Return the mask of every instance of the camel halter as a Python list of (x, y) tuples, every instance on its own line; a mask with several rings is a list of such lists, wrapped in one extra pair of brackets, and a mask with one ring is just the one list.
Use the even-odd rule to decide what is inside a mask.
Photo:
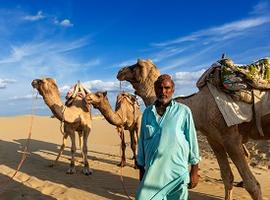
[(36, 96), (34, 92), (35, 90), (33, 88), (32, 101), (32, 108), (30, 122), (26, 144), (23, 148), (23, 151), (18, 150), (19, 153), (22, 153), (21, 159), (15, 171), (12, 176), (10, 176), (8, 180), (4, 181), (0, 184), (0, 188), (2, 189), (5, 188), (1, 186), (5, 185), (5, 187), (9, 184), (11, 180), (13, 180), (16, 175), (19, 171), (27, 157), (28, 154), (30, 157), (29, 146), (30, 142), (32, 133), (32, 129), (33, 125), (34, 116), (36, 109), (35, 104), (37, 101), (38, 92), (36, 92)]

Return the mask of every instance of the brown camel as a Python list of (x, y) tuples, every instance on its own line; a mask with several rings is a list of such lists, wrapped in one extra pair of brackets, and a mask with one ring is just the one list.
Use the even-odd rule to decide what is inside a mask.
[(71, 105), (67, 107), (62, 103), (59, 92), (58, 88), (55, 81), (50, 78), (46, 78), (42, 79), (36, 79), (32, 81), (32, 86), (37, 89), (39, 93), (43, 98), (45, 102), (52, 112), (57, 119), (64, 123), (64, 127), (63, 142), (60, 149), (59, 153), (54, 163), (55, 165), (65, 147), (67, 138), (69, 136), (71, 140), (71, 160), (69, 169), (67, 171), (68, 174), (72, 174), (76, 172), (75, 167), (75, 154), (76, 150), (75, 137), (75, 132), (77, 132), (80, 140), (80, 144), (83, 143), (82, 148), (82, 154), (84, 165), (82, 172), (86, 175), (90, 175), (92, 172), (89, 167), (87, 155), (88, 150), (87, 145), (87, 140), (91, 130), (91, 118), (90, 107), (85, 104), (81, 98), (75, 98)]
[[(121, 161), (118, 166), (125, 166), (126, 162), (125, 151), (126, 147), (124, 134), (124, 130), (128, 130), (130, 134), (131, 148), (133, 152), (133, 158), (136, 163), (136, 147), (141, 120), (141, 113), (139, 105), (136, 100), (135, 96), (127, 93), (120, 93), (117, 97), (116, 107), (114, 112), (111, 107), (109, 101), (107, 97), (107, 92), (98, 92), (94, 93), (88, 93), (85, 98), (86, 102), (93, 105), (93, 107), (99, 109), (102, 114), (109, 123), (117, 127), (121, 140), (121, 146), (122, 152)], [(136, 167), (135, 163), (133, 167)]]
[[(259, 136), (255, 121), (254, 119), (250, 122), (228, 127), (211, 94), (207, 86), (204, 86), (198, 93), (185, 97), (177, 97), (176, 100), (190, 107), (192, 111), (197, 130), (201, 131), (206, 137), (210, 145), (214, 152), (220, 167), (222, 180), (225, 186), (225, 200), (232, 200), (232, 193), (234, 177), (228, 161), (228, 156), (229, 156), (237, 168), (243, 180), (245, 189), (246, 189), (254, 200), (262, 200), (262, 195), (260, 185), (252, 173), (247, 162), (242, 144), (248, 141), (248, 138), (264, 140), (270, 139), (269, 127), (270, 121), (270, 115), (267, 115), (262, 118), (262, 125), (264, 136)], [(151, 104), (155, 99), (154, 82), (160, 74), (158, 69), (151, 60), (139, 60), (136, 64), (120, 69), (117, 76), (118, 80), (122, 81), (125, 80), (131, 83), (137, 95), (139, 95), (143, 100), (146, 106)]]

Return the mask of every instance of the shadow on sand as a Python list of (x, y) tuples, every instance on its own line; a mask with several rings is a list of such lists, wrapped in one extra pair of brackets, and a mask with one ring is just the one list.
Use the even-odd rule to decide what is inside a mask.
[(40, 192), (30, 187), (28, 187), (23, 184), (10, 179), (10, 177), (0, 174), (0, 199), (3, 200), (28, 199), (51, 200), (56, 200), (56, 198), (51, 197)]
[[(68, 163), (59, 161), (59, 164), (53, 168), (47, 167), (52, 161), (45, 158), (39, 155), (50, 154), (57, 155), (59, 146), (55, 144), (36, 140), (31, 140), (29, 150), (30, 148), (31, 156), (27, 158), (20, 171), (30, 176), (32, 176), (44, 181), (50, 181), (54, 183), (62, 184), (69, 188), (76, 188), (99, 196), (108, 199), (113, 199), (117, 200), (128, 199), (123, 189), (120, 176), (104, 170), (95, 169), (93, 175), (89, 176), (83, 175), (80, 171), (82, 167), (81, 163), (76, 162), (77, 173), (73, 175), (69, 175), (65, 174), (68, 167)], [(13, 169), (16, 169), (22, 155), (17, 151), (26, 143), (26, 139), (20, 139), (13, 142), (9, 142), (0, 140), (0, 163)], [(17, 195), (30, 194), (38, 197), (35, 199), (46, 199), (50, 200), (55, 198), (47, 196), (32, 188), (30, 188), (21, 183), (14, 181), (12, 181), (6, 189), (0, 190), (0, 199), (6, 199), (1, 197), (6, 197), (4, 195), (13, 191), (13, 188), (20, 188), (20, 193), (16, 193)], [(94, 156), (90, 155), (89, 158), (90, 168), (94, 161), (106, 163), (112, 165), (113, 170), (119, 171), (119, 167), (116, 166), (121, 158), (117, 155), (95, 151), (89, 151), (89, 154), (93, 154)], [(126, 188), (130, 196), (134, 198), (136, 189), (139, 183), (137, 179), (123, 176)], [(211, 200), (218, 200), (220, 198), (205, 194), (190, 191), (190, 200), (196, 199)], [(63, 158), (70, 159), (70, 151), (63, 151)], [(0, 174), (0, 183), (8, 177)], [(75, 157), (81, 160), (79, 153)], [(132, 167), (131, 163), (130, 165), (126, 167)], [(14, 198), (6, 198), (10, 200)]]

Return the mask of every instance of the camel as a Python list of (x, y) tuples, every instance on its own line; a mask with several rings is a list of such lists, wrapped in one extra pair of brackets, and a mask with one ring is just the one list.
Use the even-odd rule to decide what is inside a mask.
[[(225, 188), (225, 200), (232, 200), (232, 194), (234, 177), (228, 161), (228, 156), (231, 158), (243, 180), (244, 186), (252, 198), (256, 200), (262, 200), (262, 195), (260, 185), (252, 173), (249, 167), (242, 144), (246, 143), (249, 138), (260, 140), (269, 140), (270, 138), (269, 128), (270, 120), (270, 115), (262, 116), (262, 127), (265, 134), (264, 136), (260, 136), (256, 127), (255, 120), (237, 125), (227, 127), (226, 123), (213, 98), (207, 86), (204, 86), (195, 94), (185, 97), (178, 97), (174, 99), (179, 102), (189, 106), (192, 111), (193, 116), (196, 128), (198, 130), (205, 135), (216, 157), (220, 167), (221, 175)], [(121, 81), (127, 80), (132, 85), (135, 90), (135, 93), (142, 98), (146, 106), (150, 105), (155, 101), (154, 82), (160, 74), (158, 69), (151, 60), (139, 60), (133, 65), (120, 69), (117, 75), (117, 79)]]
[(82, 170), (84, 175), (88, 175), (92, 174), (92, 170), (90, 170), (87, 155), (88, 150), (87, 145), (87, 140), (91, 130), (92, 125), (91, 124), (92, 120), (91, 118), (90, 107), (80, 98), (75, 98), (71, 105), (67, 107), (63, 104), (61, 100), (59, 91), (56, 82), (51, 78), (46, 78), (42, 79), (36, 79), (32, 81), (33, 88), (37, 89), (39, 93), (43, 98), (46, 104), (50, 109), (55, 117), (63, 123), (64, 132), (63, 135), (63, 142), (57, 157), (53, 165), (55, 165), (57, 161), (62, 153), (65, 147), (67, 138), (69, 136), (71, 140), (71, 160), (69, 168), (66, 173), (69, 174), (73, 174), (76, 172), (75, 165), (75, 154), (76, 150), (75, 137), (75, 132), (79, 134), (80, 146), (82, 141), (82, 154), (84, 166)]
[(117, 98), (116, 107), (114, 112), (111, 107), (109, 101), (107, 97), (107, 92), (97, 92), (95, 93), (88, 93), (85, 98), (86, 102), (90, 104), (95, 108), (99, 109), (102, 114), (108, 122), (116, 127), (121, 139), (121, 149), (122, 151), (121, 162), (117, 165), (122, 167), (126, 165), (126, 161), (125, 152), (126, 147), (124, 134), (124, 130), (128, 130), (130, 134), (131, 148), (133, 152), (133, 159), (135, 160), (134, 167), (136, 169), (136, 147), (141, 120), (141, 113), (139, 105), (136, 100), (135, 96), (124, 92), (118, 94)]

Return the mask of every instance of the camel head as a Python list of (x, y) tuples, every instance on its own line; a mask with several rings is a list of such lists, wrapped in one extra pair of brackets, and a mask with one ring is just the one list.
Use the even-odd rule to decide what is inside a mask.
[(108, 101), (107, 94), (106, 90), (105, 92), (104, 92), (88, 93), (85, 98), (85, 102), (88, 104), (92, 104), (94, 108), (99, 108), (102, 103), (103, 105), (104, 100)]
[(58, 96), (60, 96), (58, 88), (56, 83), (54, 79), (50, 78), (44, 78), (42, 79), (36, 79), (32, 81), (32, 87), (38, 90), (39, 94), (44, 97), (44, 96), (49, 95), (55, 95), (56, 92)]
[(153, 103), (156, 99), (154, 89), (154, 83), (160, 74), (160, 72), (158, 69), (151, 60), (143, 60), (139, 59), (136, 64), (129, 66), (123, 68), (119, 70), (117, 77), (117, 79), (121, 81), (125, 80), (131, 83), (135, 91), (135, 94), (140, 96), (143, 100), (145, 104), (145, 105), (149, 105)]
[(152, 61), (149, 59), (146, 60), (138, 59), (137, 63), (133, 65), (125, 67), (121, 69), (120, 69), (117, 75), (117, 79), (120, 81), (126, 80), (132, 84), (141, 83), (145, 81), (149, 75), (150, 71), (151, 73), (153, 69), (159, 73), (159, 71)]

